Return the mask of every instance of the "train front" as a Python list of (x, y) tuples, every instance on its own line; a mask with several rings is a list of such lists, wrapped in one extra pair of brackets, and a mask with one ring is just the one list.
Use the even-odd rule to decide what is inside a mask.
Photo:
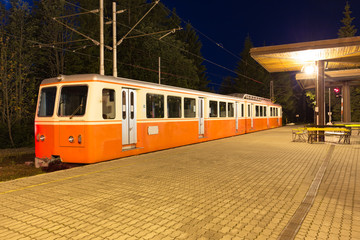
[(66, 162), (73, 162), (82, 163), (86, 162), (87, 155), (87, 149), (85, 143), (85, 125), (89, 86), (78, 82), (62, 82), (62, 77), (43, 80), (40, 86), (35, 121), (35, 166), (45, 168), (51, 165)]

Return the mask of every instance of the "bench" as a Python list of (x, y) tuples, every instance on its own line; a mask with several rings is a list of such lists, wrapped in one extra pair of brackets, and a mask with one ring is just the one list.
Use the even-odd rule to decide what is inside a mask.
[(351, 128), (352, 131), (356, 130), (357, 131), (357, 135), (360, 135), (360, 124), (346, 124), (345, 127), (347, 127)]
[(300, 142), (306, 142), (307, 137), (308, 133), (306, 128), (305, 127), (303, 128), (292, 129), (292, 141), (295, 142), (299, 141)]
[(331, 126), (333, 127), (327, 126), (325, 127), (311, 127), (307, 128), (308, 134), (308, 143), (312, 143), (323, 136), (324, 138), (327, 136), (337, 136), (339, 137), (338, 144), (339, 142), (340, 144), (343, 139), (343, 143), (347, 143), (350, 144), (351, 128), (347, 127)]

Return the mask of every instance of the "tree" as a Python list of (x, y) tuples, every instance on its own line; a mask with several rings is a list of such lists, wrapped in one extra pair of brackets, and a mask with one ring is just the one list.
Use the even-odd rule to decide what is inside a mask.
[[(10, 9), (6, 10), (4, 4), (0, 0), (0, 147), (17, 146), (24, 144), (24, 135), (29, 140), (33, 141), (33, 120), (37, 96), (36, 91), (40, 83), (44, 78), (55, 77), (61, 74), (99, 73), (99, 47), (91, 41), (76, 33), (54, 20), (53, 17), (63, 17), (59, 21), (99, 42), (99, 13), (83, 14), (78, 16), (64, 17), (78, 13), (82, 13), (99, 8), (99, 1), (77, 0), (33, 0), (32, 9), (26, 0), (10, 0)], [(168, 11), (160, 2), (141, 22), (118, 47), (118, 76), (147, 81), (158, 82), (158, 57), (161, 57), (161, 63), (162, 83), (177, 86), (196, 89), (206, 89), (207, 81), (201, 55), (201, 43), (194, 29), (189, 24), (183, 31), (174, 34), (169, 31), (180, 26), (181, 22), (174, 11)], [(147, 0), (125, 0), (119, 2), (118, 9), (126, 9), (126, 12), (117, 16), (117, 39), (122, 38), (144, 15), (154, 3)], [(105, 71), (108, 75), (112, 69), (112, 51), (105, 50)], [(105, 45), (112, 46), (112, 25), (105, 25)], [(111, 1), (104, 1), (105, 22), (111, 19), (112, 7)], [(158, 39), (166, 34), (166, 38)]]
[(250, 55), (250, 50), (253, 46), (250, 36), (247, 36), (244, 42), (244, 46), (243, 50), (240, 55), (241, 59), (238, 63), (235, 72), (237, 72), (237, 77), (228, 77), (224, 79), (220, 91), (227, 94), (232, 93), (245, 93), (265, 97), (269, 98), (269, 92), (270, 76), (266, 70), (253, 59)]
[[(345, 11), (343, 12), (344, 16), (341, 22), (343, 24), (338, 31), (338, 37), (340, 38), (351, 37), (355, 36), (357, 30), (355, 26), (356, 25), (352, 25), (352, 21), (356, 18), (350, 16), (352, 12), (351, 10), (350, 12), (350, 6), (347, 0), (345, 7)], [(360, 120), (360, 112), (354, 110), (359, 109), (360, 95), (360, 88), (358, 87), (351, 86), (350, 88), (351, 102), (351, 107), (352, 111), (351, 118), (352, 121), (359, 122)], [(340, 120), (340, 102), (333, 98), (334, 102), (336, 102), (337, 103), (333, 106), (334, 112), (333, 116), (334, 120)]]
[(29, 4), (21, 0), (14, 0), (9, 3), (11, 3), (10, 14), (0, 20), (1, 28), (0, 43), (1, 47), (0, 62), (0, 96), (1, 122), (5, 128), (8, 134), (10, 143), (13, 147), (20, 141), (27, 137), (27, 134), (19, 134), (19, 132), (27, 127), (29, 122), (33, 123), (33, 116), (32, 114), (34, 106), (34, 94), (35, 86), (30, 76), (32, 73), (31, 67), (33, 62), (34, 52), (31, 48), (28, 39), (33, 35), (32, 19), (30, 15), (31, 10)]
[[(47, 0), (36, 0), (34, 3), (34, 7), (35, 11), (33, 13), (37, 21), (38, 31), (36, 41), (40, 43), (38, 51), (38, 59), (36, 63), (38, 74), (42, 79), (45, 78), (58, 76), (61, 74), (71, 74), (71, 71), (67, 71), (67, 66), (71, 67), (73, 65), (67, 64), (67, 57), (71, 58), (77, 55), (69, 53), (71, 44), (69, 42), (80, 39), (80, 36), (77, 35), (72, 31), (64, 26), (53, 20), (53, 18), (77, 13), (79, 10), (76, 6), (77, 1)], [(67, 18), (60, 19), (61, 22), (75, 29), (79, 27), (76, 16)]]
[[(281, 105), (283, 109), (283, 123), (295, 122), (299, 120), (303, 122), (313, 122), (313, 111), (312, 104), (313, 102), (312, 97), (315, 97), (301, 88), (296, 81), (292, 72), (285, 72), (283, 73), (273, 73), (272, 77), (274, 80), (274, 88), (275, 102)], [(296, 115), (299, 115), (299, 119), (297, 119)]]
[(26, 113), (26, 106), (24, 103), (26, 100), (26, 91), (30, 89), (28, 85), (30, 81), (29, 75), (32, 73), (31, 66), (34, 61), (34, 51), (28, 39), (34, 35), (34, 27), (32, 23), (32, 18), (30, 14), (31, 10), (29, 5), (27, 2), (20, 0), (14, 0), (10, 3), (12, 3), (11, 14), (8, 27), (8, 32), (13, 36), (14, 36), (11, 42), (12, 51), (14, 54), (15, 69), (15, 73), (13, 76), (15, 83), (15, 92), (17, 111), (17, 120), (22, 119)]
[(195, 30), (190, 23), (187, 23), (187, 24), (184, 30), (178, 32), (178, 39), (186, 43), (185, 49), (188, 53), (185, 52), (185, 56), (193, 61), (197, 69), (197, 73), (199, 80), (199, 85), (196, 89), (203, 90), (208, 90), (207, 86), (209, 82), (206, 75), (206, 67), (203, 63), (202, 55), (201, 52), (202, 44), (199, 39), (199, 37), (196, 32)]
[(355, 18), (350, 16), (350, 13), (351, 15), (352, 11), (350, 11), (350, 6), (348, 2), (347, 0), (345, 7), (345, 11), (343, 12), (344, 16), (344, 17), (341, 21), (343, 24), (342, 28), (341, 26), (338, 32), (338, 37), (341, 38), (356, 36), (355, 35), (357, 31), (357, 30), (353, 24), (352, 26), (352, 22)]
[[(198, 69), (202, 66), (196, 62), (193, 55), (187, 53), (194, 50), (190, 46), (184, 34), (168, 34), (164, 37), (166, 33), (170, 33), (171, 30), (179, 27), (180, 22), (174, 11), (170, 12), (164, 9), (162, 3), (159, 3), (139, 24), (118, 47), (118, 68), (119, 76), (153, 82), (158, 82), (158, 58), (161, 57), (161, 73), (162, 78), (161, 82), (164, 84), (199, 89), (200, 85), (199, 77), (204, 69)], [(118, 16), (118, 23), (121, 27), (118, 30), (118, 39), (122, 38), (129, 30), (133, 26), (143, 17), (153, 3), (149, 4), (144, 0), (133, 0), (131, 1), (121, 1), (118, 9), (127, 9), (126, 13)]]
[(0, 96), (1, 96), (0, 100), (1, 114), (2, 112), (1, 118), (1, 122), (4, 127), (7, 131), (10, 142), (13, 147), (15, 146), (13, 139), (12, 129), (13, 125), (13, 121), (15, 120), (16, 114), (16, 108), (14, 98), (14, 92), (15, 86), (14, 82), (11, 78), (15, 73), (15, 64), (13, 60), (14, 54), (11, 54), (9, 43), (11, 38), (5, 37), (2, 33), (2, 37), (0, 37)]

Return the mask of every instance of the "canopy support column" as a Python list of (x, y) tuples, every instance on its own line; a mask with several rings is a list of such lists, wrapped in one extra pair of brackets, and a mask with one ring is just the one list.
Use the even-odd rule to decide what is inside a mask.
[(344, 113), (343, 120), (346, 124), (347, 123), (351, 122), (351, 110), (350, 93), (350, 85), (348, 81), (345, 81), (342, 87), (343, 88), (342, 93), (343, 99)]
[(316, 125), (325, 125), (325, 78), (324, 69), (325, 71), (324, 64), (324, 60), (320, 60), (316, 62), (317, 64), (316, 85), (315, 84), (316, 100), (316, 106), (315, 110), (316, 114)]

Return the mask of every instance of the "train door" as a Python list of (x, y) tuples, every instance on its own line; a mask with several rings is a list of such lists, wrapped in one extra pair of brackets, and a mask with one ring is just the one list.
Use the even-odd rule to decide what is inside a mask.
[(122, 144), (125, 145), (132, 145), (137, 143), (137, 138), (136, 111), (136, 91), (132, 89), (124, 89), (123, 87), (122, 92)]
[(198, 110), (199, 124), (199, 135), (202, 136), (204, 135), (204, 114), (205, 116), (204, 111), (204, 98), (199, 98), (198, 101), (198, 108), (199, 112)]
[(264, 112), (267, 119), (267, 128), (270, 128), (270, 122), (269, 117), (270, 113), (269, 115), (269, 110), (267, 109), (271, 108), (269, 106), (265, 106), (265, 108)]
[(279, 127), (280, 125), (280, 118), (279, 109), (281, 108), (276, 108), (276, 113), (277, 123)]
[(238, 123), (239, 113), (238, 106), (238, 102), (235, 102), (235, 119), (236, 129), (236, 133), (238, 130)]

